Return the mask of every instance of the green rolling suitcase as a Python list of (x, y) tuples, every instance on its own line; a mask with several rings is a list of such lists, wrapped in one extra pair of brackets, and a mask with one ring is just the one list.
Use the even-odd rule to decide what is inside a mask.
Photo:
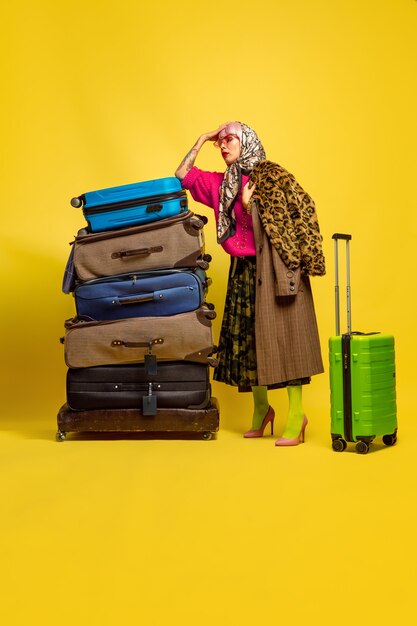
[[(337, 233), (333, 235), (335, 256), (335, 288), (336, 336), (329, 337), (331, 421), (332, 448), (336, 451), (345, 451), (348, 442), (356, 442), (356, 451), (364, 455), (368, 452), (370, 443), (377, 437), (381, 436), (385, 445), (394, 445), (397, 439), (397, 427), (394, 336), (388, 334), (351, 332), (350, 261), (349, 243), (352, 235)], [(340, 335), (340, 319), (338, 265), (338, 239), (346, 240), (346, 255), (347, 275), (346, 288), (347, 310), (347, 333)]]

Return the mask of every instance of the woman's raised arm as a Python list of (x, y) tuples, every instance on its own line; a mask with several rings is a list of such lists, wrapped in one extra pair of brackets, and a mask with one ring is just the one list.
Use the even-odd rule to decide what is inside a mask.
[(202, 134), (194, 145), (181, 162), (176, 171), (175, 170), (175, 175), (178, 179), (182, 180), (193, 166), (195, 162), (197, 156), (201, 148), (206, 141), (215, 141), (220, 131), (226, 126), (223, 124), (214, 131), (212, 131)]

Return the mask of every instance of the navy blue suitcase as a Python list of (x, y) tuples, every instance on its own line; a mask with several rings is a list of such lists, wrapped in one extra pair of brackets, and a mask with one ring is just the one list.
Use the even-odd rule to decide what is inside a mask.
[(79, 284), (74, 291), (77, 312), (78, 316), (86, 316), (98, 320), (115, 320), (136, 317), (144, 317), (174, 315), (198, 309), (204, 301), (210, 281), (203, 270), (199, 268), (193, 270), (160, 270), (123, 274), (89, 281)]
[(82, 207), (83, 213), (89, 227), (90, 232), (99, 232), (124, 228), (131, 226), (144, 224), (175, 216), (187, 211), (187, 193), (182, 189), (180, 181), (174, 176), (109, 188), (85, 193), (80, 196), (71, 199), (71, 204), (75, 207)]

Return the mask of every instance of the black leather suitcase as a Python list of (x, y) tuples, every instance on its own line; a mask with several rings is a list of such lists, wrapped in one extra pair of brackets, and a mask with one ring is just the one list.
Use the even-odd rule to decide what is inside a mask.
[(205, 409), (210, 403), (211, 392), (208, 365), (188, 362), (166, 362), (158, 364), (155, 375), (147, 372), (144, 364), (115, 365), (70, 369), (67, 373), (67, 404), (71, 410), (113, 409), (140, 409), (146, 414), (155, 414), (158, 408), (176, 408)]
[(64, 441), (68, 432), (85, 433), (138, 433), (158, 435), (166, 434), (172, 437), (178, 437), (182, 434), (193, 434), (204, 439), (211, 439), (219, 429), (219, 409), (217, 399), (212, 397), (209, 405), (204, 409), (164, 408), (158, 409), (155, 416), (145, 416), (140, 409), (108, 409), (84, 411), (72, 411), (65, 403), (58, 412), (57, 420), (58, 430), (56, 434), (57, 441)]

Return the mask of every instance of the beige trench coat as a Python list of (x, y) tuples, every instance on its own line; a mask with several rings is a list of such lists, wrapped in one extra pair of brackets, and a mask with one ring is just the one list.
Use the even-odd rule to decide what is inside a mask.
[(309, 277), (302, 275), (299, 269), (292, 271), (285, 266), (275, 248), (271, 245), (268, 237), (263, 228), (254, 205), (252, 215), (256, 247), (256, 294), (255, 327), (258, 384), (264, 386), (312, 376), (324, 372), (313, 299)]

